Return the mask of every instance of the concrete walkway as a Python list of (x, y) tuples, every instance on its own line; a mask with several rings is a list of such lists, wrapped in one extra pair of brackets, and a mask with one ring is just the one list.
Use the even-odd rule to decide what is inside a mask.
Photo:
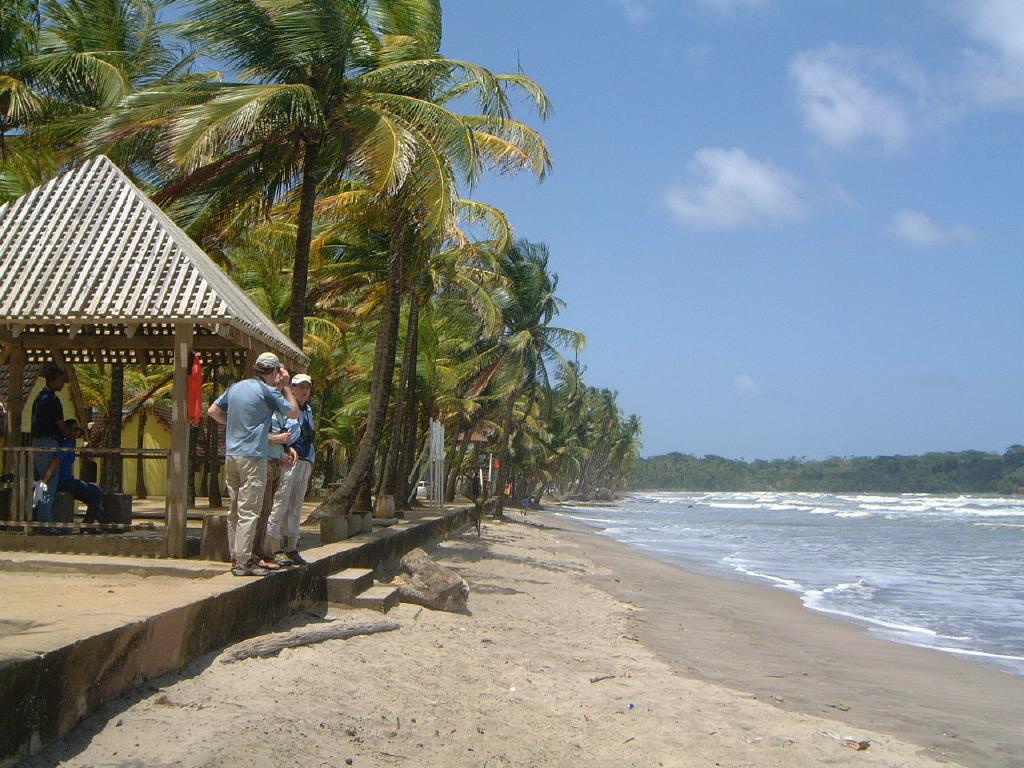
[(412, 513), (407, 521), (335, 543), (302, 550), (309, 566), (279, 571), (263, 578), (232, 577), (225, 564), (190, 560), (150, 560), (50, 554), (2, 553), (0, 561), (0, 695), (0, 768), (10, 765), (71, 729), (78, 721), (110, 699), (152, 677), (179, 669), (199, 656), (260, 632), (293, 614), (326, 602), (325, 576), (348, 567), (376, 568), (466, 525), (469, 510), (460, 509), (435, 513)]

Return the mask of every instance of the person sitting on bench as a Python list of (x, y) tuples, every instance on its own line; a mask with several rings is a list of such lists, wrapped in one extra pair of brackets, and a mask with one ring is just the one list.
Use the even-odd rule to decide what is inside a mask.
[(96, 484), (83, 481), (74, 477), (73, 469), (75, 458), (74, 449), (76, 445), (76, 440), (84, 435), (84, 431), (74, 419), (67, 419), (65, 423), (73, 437), (62, 437), (58, 442), (58, 446), (63, 449), (58, 454), (60, 461), (58, 476), (57, 491), (71, 493), (75, 499), (86, 503), (87, 507), (84, 522), (110, 524), (112, 521), (103, 504), (104, 490)]

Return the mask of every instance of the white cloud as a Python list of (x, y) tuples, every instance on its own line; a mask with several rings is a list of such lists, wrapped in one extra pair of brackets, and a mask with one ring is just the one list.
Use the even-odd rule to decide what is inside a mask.
[(1009, 59), (1024, 60), (1024, 4), (1017, 0), (970, 0), (959, 4), (961, 13), (967, 22), (968, 30), (973, 37), (995, 49), (999, 54)]
[(688, 179), (670, 187), (664, 195), (664, 202), (675, 217), (686, 223), (700, 228), (717, 229), (732, 228), (757, 220), (784, 220), (799, 217), (803, 207), (799, 198), (800, 182), (787, 172), (749, 157), (742, 149), (706, 148), (699, 150), (688, 165)]
[(962, 81), (969, 97), (975, 102), (986, 105), (1024, 101), (1024, 4), (1018, 0), (960, 0), (956, 6), (957, 15), (964, 21), (968, 34), (982, 47), (965, 51), (965, 67)]
[(652, 18), (653, 12), (651, 5), (650, 0), (613, 0), (613, 2), (621, 8), (627, 19), (631, 24), (639, 25), (644, 24)]
[(735, 12), (760, 6), (764, 4), (766, 0), (696, 0), (697, 4), (707, 7), (722, 15), (730, 15)]
[[(907, 109), (899, 97), (884, 92), (869, 82), (862, 55), (850, 49), (834, 45), (800, 53), (790, 62), (790, 71), (795, 83), (805, 125), (809, 131), (826, 144), (839, 149), (845, 149), (863, 140), (878, 140), (887, 150), (894, 151), (905, 145), (911, 134), (911, 120)], [(889, 60), (879, 60), (873, 65), (889, 70), (889, 74), (905, 82), (915, 81), (915, 87), (922, 87), (917, 76), (906, 67)]]
[(969, 228), (961, 224), (954, 225), (950, 227), (942, 227), (925, 214), (916, 211), (906, 210), (901, 210), (894, 216), (889, 229), (897, 236), (912, 245), (920, 247), (939, 247), (958, 244), (972, 244), (975, 240), (975, 236)]
[(737, 375), (734, 384), (736, 393), (742, 396), (752, 397), (760, 394), (761, 389), (758, 383), (747, 372)]

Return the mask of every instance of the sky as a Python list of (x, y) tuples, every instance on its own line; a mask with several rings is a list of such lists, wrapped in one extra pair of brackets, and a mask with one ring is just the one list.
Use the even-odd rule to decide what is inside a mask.
[(553, 171), (542, 184), (527, 176), (488, 178), (470, 194), (504, 208), (520, 236), (548, 244), (566, 308), (557, 323), (583, 331), (589, 340), (580, 357), (588, 384), (617, 390), (623, 410), (642, 419), (644, 456), (676, 451), (750, 459), (904, 454), (973, 449), (1000, 452), (1024, 439), (1024, 4), (1012, 0), (445, 0), (445, 54), (508, 72), (519, 67), (546, 88), (555, 110), (543, 124), (522, 104), (516, 112), (541, 129), (554, 157)]

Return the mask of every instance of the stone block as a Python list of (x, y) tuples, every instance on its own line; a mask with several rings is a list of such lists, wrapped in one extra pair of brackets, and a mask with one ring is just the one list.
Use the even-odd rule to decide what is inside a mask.
[(230, 562), (231, 556), (228, 538), (227, 513), (204, 513), (202, 535), (200, 547), (200, 558), (205, 560), (219, 562)]
[(320, 519), (320, 526), (321, 544), (335, 543), (347, 539), (349, 535), (348, 517), (343, 516), (328, 516)]
[(74, 497), (71, 493), (63, 492), (57, 492), (54, 498), (54, 502), (52, 508), (53, 520), (60, 522), (70, 523), (74, 522), (75, 506), (75, 501)]
[(112, 523), (130, 525), (132, 522), (132, 507), (133, 497), (129, 494), (106, 492), (103, 497), (103, 505)]
[(327, 595), (328, 602), (348, 604), (358, 595), (373, 587), (373, 570), (364, 568), (349, 568), (326, 577)]
[(355, 607), (370, 609), (386, 613), (398, 604), (400, 599), (398, 588), (387, 586), (374, 586), (357, 595), (352, 599), (350, 604)]

